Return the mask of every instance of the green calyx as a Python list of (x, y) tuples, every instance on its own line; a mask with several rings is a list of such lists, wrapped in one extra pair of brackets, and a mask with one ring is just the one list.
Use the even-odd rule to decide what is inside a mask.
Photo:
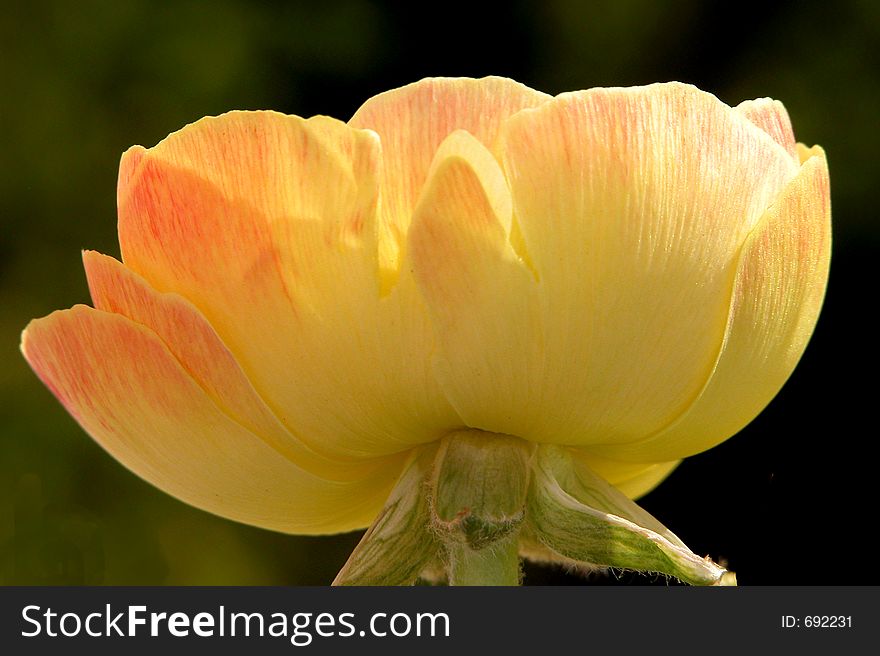
[(515, 437), (476, 430), (461, 430), (448, 435), (438, 444), (426, 446), (414, 453), (381, 512), (334, 581), (334, 585), (411, 585), (421, 578), (447, 581), (452, 585), (519, 585), (521, 556), (588, 568), (609, 567), (665, 574), (696, 585), (726, 585), (735, 583), (734, 575), (706, 558), (698, 557), (656, 519), (577, 460), (563, 447), (530, 443)]

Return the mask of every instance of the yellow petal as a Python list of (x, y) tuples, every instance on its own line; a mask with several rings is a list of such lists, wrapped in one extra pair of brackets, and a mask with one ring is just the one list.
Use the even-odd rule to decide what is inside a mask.
[(590, 469), (632, 499), (636, 499), (650, 492), (665, 479), (680, 464), (681, 460), (676, 460), (671, 462), (649, 463), (650, 464), (610, 460), (580, 449), (570, 449), (572, 455), (583, 463)]
[(708, 379), (723, 337), (737, 257), (746, 236), (797, 170), (795, 162), (767, 134), (713, 96), (686, 85), (673, 83), (628, 89), (595, 89), (562, 95), (536, 109), (522, 111), (508, 120), (499, 147), (513, 197), (515, 215), (541, 286), (545, 382), (541, 394), (548, 400), (541, 427), (529, 439), (575, 445), (629, 442), (648, 436), (670, 423), (690, 405)]
[(432, 340), (427, 316), (419, 304), (411, 301), (413, 282), (380, 299), (375, 222), (379, 144), (376, 135), (321, 116), (308, 120), (266, 112), (239, 112), (196, 122), (149, 150), (134, 149), (124, 156), (120, 174), (119, 234), (125, 264), (161, 292), (176, 292), (200, 310), (235, 357), (247, 378), (275, 415), (313, 450), (330, 458), (360, 458), (395, 453), (434, 439), (459, 422), (431, 375), (429, 357)]
[(735, 110), (740, 112), (754, 124), (762, 129), (786, 150), (796, 162), (800, 163), (797, 152), (794, 134), (790, 119), (786, 110), (781, 102), (768, 98), (757, 99), (745, 101), (736, 106)]
[(711, 448), (742, 429), (770, 402), (791, 374), (802, 354), (815, 326), (824, 296), (829, 266), (831, 237), (829, 185), (827, 163), (822, 148), (815, 147), (796, 177), (767, 211), (743, 248), (740, 258), (724, 341), (711, 378), (695, 403), (679, 420), (647, 441), (626, 445), (616, 445), (597, 450), (608, 457), (643, 461), (683, 457)]
[[(512, 212), (509, 190), (498, 163), (484, 146), (463, 130), (451, 134), (438, 149), (410, 228), (408, 250), (417, 282), (430, 312), (439, 343), (434, 367), (445, 392), (467, 425), (499, 433), (530, 435), (530, 427), (549, 401), (539, 398), (543, 375), (541, 355), (543, 351), (538, 300), (539, 285), (510, 244)], [(647, 464), (608, 460), (580, 450), (573, 450), (574, 455), (600, 476), (632, 498), (646, 494), (668, 476), (679, 462)]]
[(677, 460), (671, 462), (654, 464), (647, 466), (644, 470), (630, 478), (620, 480), (613, 485), (631, 499), (637, 499), (651, 492), (671, 474), (681, 462), (681, 460)]
[(184, 298), (174, 293), (159, 294), (142, 278), (111, 257), (85, 250), (83, 260), (94, 305), (97, 309), (120, 314), (153, 330), (186, 371), (231, 418), (262, 438), (278, 451), (310, 472), (331, 480), (348, 480), (361, 477), (366, 472), (375, 469), (375, 464), (343, 462), (322, 457), (308, 448), (282, 424), (256, 392), (232, 354), (200, 312)]
[(439, 348), (434, 361), (437, 377), (456, 410), (467, 426), (494, 432), (526, 436), (533, 415), (542, 409), (533, 405), (542, 382), (541, 333), (537, 311), (538, 284), (509, 244), (512, 215), (510, 193), (499, 165), (489, 151), (467, 132), (459, 131), (449, 136), (439, 149), (420, 200), (415, 210), (409, 236), (411, 266), (433, 321)]
[(459, 129), (469, 132), (485, 145), (491, 147), (496, 139), (502, 122), (509, 116), (526, 107), (533, 107), (549, 100), (549, 96), (506, 78), (487, 77), (481, 79), (459, 78), (431, 78), (377, 95), (365, 102), (348, 123), (354, 127), (374, 130), (381, 138), (383, 154), (382, 197), (380, 209), (380, 260), (389, 288), (395, 280), (412, 212), (418, 199), (437, 148), (448, 135)]
[(368, 524), (378, 512), (402, 466), (402, 459), (378, 461), (374, 470), (359, 480), (345, 483), (326, 481), (305, 471), (271, 445), (226, 414), (178, 362), (154, 332), (120, 315), (78, 306), (32, 322), (23, 334), (22, 351), (37, 374), (89, 434), (130, 470), (156, 486), (190, 504), (228, 518), (286, 532), (315, 534), (350, 530)]

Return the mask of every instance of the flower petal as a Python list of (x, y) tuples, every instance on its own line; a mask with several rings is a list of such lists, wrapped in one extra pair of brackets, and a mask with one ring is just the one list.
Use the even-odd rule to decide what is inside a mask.
[(790, 154), (796, 163), (800, 163), (797, 152), (794, 134), (790, 119), (786, 110), (781, 102), (768, 98), (757, 99), (745, 101), (736, 106), (735, 110), (740, 112), (754, 124), (766, 132)]
[(345, 531), (368, 525), (380, 508), (402, 466), (403, 459), (381, 460), (360, 480), (344, 483), (326, 481), (305, 471), (278, 450), (224, 413), (177, 361), (154, 332), (120, 315), (80, 306), (31, 322), (22, 337), (22, 352), (35, 371), (88, 433), (130, 470), (161, 489), (197, 507), (231, 519), (281, 531), (312, 534)]
[(354, 127), (372, 129), (380, 135), (383, 151), (382, 200), (380, 208), (380, 262), (386, 279), (385, 286), (391, 286), (395, 280), (412, 212), (419, 197), (436, 150), (447, 136), (457, 129), (465, 130), (489, 148), (493, 146), (502, 123), (506, 118), (524, 108), (540, 105), (551, 97), (509, 79), (498, 77), (488, 77), (480, 79), (460, 78), (430, 78), (375, 96), (364, 103), (348, 123)]
[(92, 298), (97, 309), (120, 314), (153, 330), (186, 371), (231, 418), (265, 440), (279, 452), (311, 473), (332, 480), (349, 480), (375, 468), (375, 463), (361, 464), (324, 458), (310, 449), (282, 425), (256, 392), (234, 357), (201, 313), (185, 299), (174, 293), (159, 294), (142, 278), (113, 258), (93, 251), (84, 251), (83, 259)]
[(429, 320), (415, 297), (412, 280), (385, 298), (380, 297), (374, 226), (379, 145), (376, 135), (324, 117), (308, 119), (263, 112), (238, 112), (196, 122), (148, 151), (136, 150), (124, 157), (120, 177), (119, 230), (124, 262), (161, 292), (174, 291), (193, 303), (212, 325), (273, 413), (313, 450), (331, 458), (363, 458), (398, 452), (434, 439), (459, 422), (430, 373), (431, 338)]
[(620, 480), (615, 483), (615, 487), (632, 500), (639, 499), (655, 489), (661, 483), (676, 469), (682, 460), (676, 460), (676, 461), (652, 464), (648, 466), (642, 471), (634, 475), (630, 478)]
[(827, 164), (822, 148), (815, 147), (800, 172), (766, 213), (747, 241), (740, 257), (724, 342), (708, 384), (690, 409), (675, 423), (646, 441), (603, 448), (598, 451), (611, 457), (643, 462), (688, 456), (711, 448), (742, 429), (770, 402), (791, 374), (806, 347), (818, 317), (824, 295), (830, 258), (831, 233), (829, 184)]
[(580, 449), (570, 449), (571, 455), (631, 499), (636, 499), (650, 492), (665, 479), (680, 464), (681, 460), (647, 464), (610, 460)]
[(438, 151), (422, 195), (414, 213), (408, 241), (411, 266), (432, 319), (439, 347), (434, 362), (436, 375), (451, 402), (467, 426), (494, 432), (523, 436), (544, 410), (534, 394), (542, 383), (542, 351), (536, 280), (509, 244), (512, 216), (510, 193), (499, 165), (485, 146), (467, 132), (457, 130), (444, 141)]
[(552, 400), (555, 409), (528, 439), (575, 445), (630, 442), (652, 434), (683, 413), (708, 379), (722, 339), (737, 255), (746, 236), (787, 182), (797, 174), (797, 166), (771, 138), (713, 96), (686, 85), (672, 83), (632, 89), (600, 89), (564, 94), (538, 108), (521, 112), (508, 120), (500, 148), (525, 246), (540, 278), (546, 373), (543, 397)]

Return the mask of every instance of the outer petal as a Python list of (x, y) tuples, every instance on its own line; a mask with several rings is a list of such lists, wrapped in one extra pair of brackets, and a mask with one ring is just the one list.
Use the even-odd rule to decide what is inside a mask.
[(740, 257), (724, 342), (711, 379), (691, 408), (676, 422), (647, 441), (634, 444), (609, 446), (598, 451), (610, 457), (640, 461), (684, 457), (710, 448), (742, 429), (770, 402), (793, 371), (805, 348), (817, 320), (826, 287), (830, 257), (831, 229), (828, 171), (824, 152), (816, 146), (798, 175), (769, 209), (746, 243)]
[(794, 134), (790, 119), (786, 110), (781, 102), (768, 98), (743, 101), (734, 109), (741, 113), (753, 123), (767, 133), (789, 153), (795, 162), (800, 163), (797, 152)]
[(310, 472), (331, 480), (345, 480), (359, 477), (376, 468), (375, 463), (352, 463), (324, 458), (310, 449), (282, 425), (256, 392), (234, 357), (201, 313), (185, 299), (174, 293), (159, 294), (142, 278), (111, 257), (87, 250), (82, 257), (96, 309), (123, 315), (153, 330), (186, 371), (231, 418), (262, 438), (278, 451)]
[(526, 248), (540, 278), (545, 352), (545, 382), (541, 394), (554, 405), (529, 439), (581, 445), (635, 441), (666, 426), (688, 408), (709, 377), (722, 340), (738, 253), (744, 240), (762, 214), (797, 171), (797, 165), (772, 138), (711, 95), (678, 83), (630, 89), (597, 89), (564, 95), (534, 110), (525, 110), (509, 119), (500, 146)]
[(394, 281), (412, 212), (419, 197), (436, 150), (448, 135), (459, 128), (469, 132), (485, 145), (491, 147), (495, 142), (503, 120), (522, 109), (542, 104), (552, 97), (505, 78), (488, 77), (480, 79), (458, 78), (431, 78), (380, 94), (368, 100), (355, 114), (348, 123), (354, 127), (372, 129), (380, 135), (383, 147), (382, 200), (380, 210), (380, 259), (389, 287)]
[(651, 492), (671, 474), (682, 461), (678, 460), (672, 462), (652, 464), (630, 478), (620, 480), (614, 483), (615, 487), (631, 499), (637, 499)]
[(632, 499), (637, 499), (651, 491), (664, 480), (680, 464), (681, 460), (646, 464), (605, 459), (592, 453), (578, 449), (571, 449), (572, 455), (608, 482)]
[(380, 508), (402, 464), (382, 462), (361, 480), (347, 483), (329, 482), (306, 472), (274, 447), (228, 416), (178, 363), (156, 334), (122, 316), (79, 306), (32, 322), (23, 334), (22, 349), (30, 365), (89, 434), (115, 457), (140, 476), (169, 493), (197, 507), (237, 520), (276, 530), (299, 533), (326, 533), (353, 529), (368, 524)]
[(494, 432), (521, 435), (529, 433), (528, 427), (538, 420), (533, 415), (545, 412), (535, 395), (542, 382), (542, 341), (536, 281), (509, 243), (512, 215), (509, 190), (500, 167), (489, 151), (468, 133), (461, 131), (453, 133), (440, 147), (421, 198), (415, 211), (409, 237), (411, 266), (430, 313), (439, 345), (434, 367), (445, 393), (468, 426)]
[(435, 438), (460, 423), (430, 373), (431, 336), (427, 316), (413, 297), (412, 281), (380, 299), (376, 254), (375, 215), (379, 145), (376, 135), (321, 116), (308, 120), (272, 113), (234, 113), (192, 124), (150, 150), (135, 149), (124, 155), (120, 175), (119, 233), (125, 263), (161, 292), (175, 291), (197, 306), (232, 352), (256, 390), (291, 432), (328, 457), (362, 458), (397, 452)]

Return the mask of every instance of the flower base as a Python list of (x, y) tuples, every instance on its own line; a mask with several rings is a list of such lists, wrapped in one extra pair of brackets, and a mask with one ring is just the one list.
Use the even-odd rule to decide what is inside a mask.
[(433, 579), (444, 578), (452, 585), (518, 585), (520, 581), (520, 556), (585, 568), (606, 567), (665, 574), (695, 585), (735, 585), (735, 575), (706, 558), (699, 557), (656, 519), (577, 460), (563, 447), (530, 443), (515, 437), (476, 430), (462, 430), (449, 434), (437, 445), (426, 446), (414, 453), (385, 506), (334, 581), (334, 585), (413, 585), (424, 573)]

